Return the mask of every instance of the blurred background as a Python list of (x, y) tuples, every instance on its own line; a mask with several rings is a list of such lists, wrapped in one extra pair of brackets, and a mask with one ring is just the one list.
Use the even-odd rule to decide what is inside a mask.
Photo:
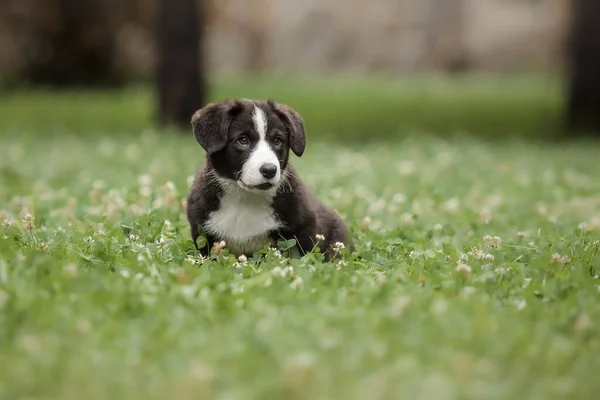
[(225, 97), (271, 97), (295, 107), (322, 136), (335, 135), (359, 139), (410, 133), (466, 133), (492, 137), (507, 135), (546, 137), (574, 131), (595, 131), (600, 125), (600, 7), (596, 0), (326, 0), (0, 0), (0, 118), (8, 129), (34, 130), (41, 125), (47, 130), (100, 131), (104, 129), (135, 131), (156, 125), (188, 128), (191, 114), (205, 103)]

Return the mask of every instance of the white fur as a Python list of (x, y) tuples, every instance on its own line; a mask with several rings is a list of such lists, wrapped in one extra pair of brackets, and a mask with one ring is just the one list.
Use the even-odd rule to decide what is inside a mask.
[(243, 189), (225, 180), (219, 180), (224, 191), (219, 209), (211, 213), (205, 224), (205, 230), (222, 240), (226, 241), (227, 247), (231, 253), (238, 255), (245, 253), (251, 253), (260, 249), (270, 240), (268, 233), (280, 229), (282, 225), (274, 216), (271, 207), (272, 192), (254, 193)]
[[(266, 116), (263, 110), (255, 106), (253, 116), (254, 126), (259, 135), (259, 141), (242, 168), (241, 179), (241, 183), (246, 188), (256, 186), (264, 183), (269, 182), (276, 186), (279, 182), (281, 178), (281, 173), (277, 156), (270, 147), (266, 140), (267, 124)], [(268, 180), (264, 178), (260, 172), (260, 167), (267, 163), (272, 163), (277, 166), (277, 170), (276, 174), (273, 178)]]

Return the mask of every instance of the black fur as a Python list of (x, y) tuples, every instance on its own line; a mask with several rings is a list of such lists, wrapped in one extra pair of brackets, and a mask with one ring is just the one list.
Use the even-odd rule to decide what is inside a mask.
[[(353, 251), (354, 247), (348, 230), (339, 216), (334, 210), (320, 202), (305, 186), (293, 167), (288, 162), (290, 148), (298, 157), (303, 154), (306, 145), (304, 125), (301, 116), (289, 107), (272, 101), (227, 100), (223, 102), (210, 104), (195, 113), (192, 119), (195, 137), (206, 152), (206, 158), (202, 167), (197, 173), (187, 200), (187, 214), (191, 229), (192, 238), (198, 249), (203, 255), (207, 255), (213, 243), (222, 239), (204, 231), (203, 227), (211, 212), (219, 210), (223, 189), (217, 177), (235, 181), (251, 151), (253, 142), (258, 140), (258, 134), (253, 130), (252, 111), (255, 105), (263, 110), (268, 121), (266, 138), (279, 160), (281, 171), (285, 176), (271, 200), (271, 206), (274, 214), (284, 227), (269, 234), (274, 245), (278, 239), (296, 239), (300, 253), (311, 251), (316, 243), (329, 260), (336, 254), (332, 246), (337, 242), (342, 242)], [(207, 237), (207, 245), (199, 249), (196, 242), (200, 233)], [(237, 141), (241, 135), (247, 136), (251, 144), (247, 146), (241, 146)], [(276, 145), (272, 142), (276, 136), (282, 142)], [(326, 239), (318, 241), (316, 235), (323, 235)]]

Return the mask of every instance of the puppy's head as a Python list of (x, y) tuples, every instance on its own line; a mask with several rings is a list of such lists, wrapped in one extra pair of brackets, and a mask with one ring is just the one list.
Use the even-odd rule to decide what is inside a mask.
[(204, 149), (215, 172), (222, 178), (235, 181), (241, 188), (254, 192), (266, 192), (277, 188), (287, 165), (290, 148), (299, 158), (305, 150), (305, 133), (303, 121), (299, 114), (287, 106), (273, 101), (256, 101), (241, 99), (209, 104), (196, 112), (192, 118), (193, 131), (198, 142)]

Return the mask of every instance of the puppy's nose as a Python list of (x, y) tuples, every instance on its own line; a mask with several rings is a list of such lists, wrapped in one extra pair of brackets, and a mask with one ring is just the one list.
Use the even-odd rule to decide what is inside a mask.
[(260, 174), (261, 173), (264, 178), (269, 179), (273, 178), (276, 175), (277, 171), (277, 165), (273, 163), (265, 163), (267, 164), (263, 164), (259, 169)]

